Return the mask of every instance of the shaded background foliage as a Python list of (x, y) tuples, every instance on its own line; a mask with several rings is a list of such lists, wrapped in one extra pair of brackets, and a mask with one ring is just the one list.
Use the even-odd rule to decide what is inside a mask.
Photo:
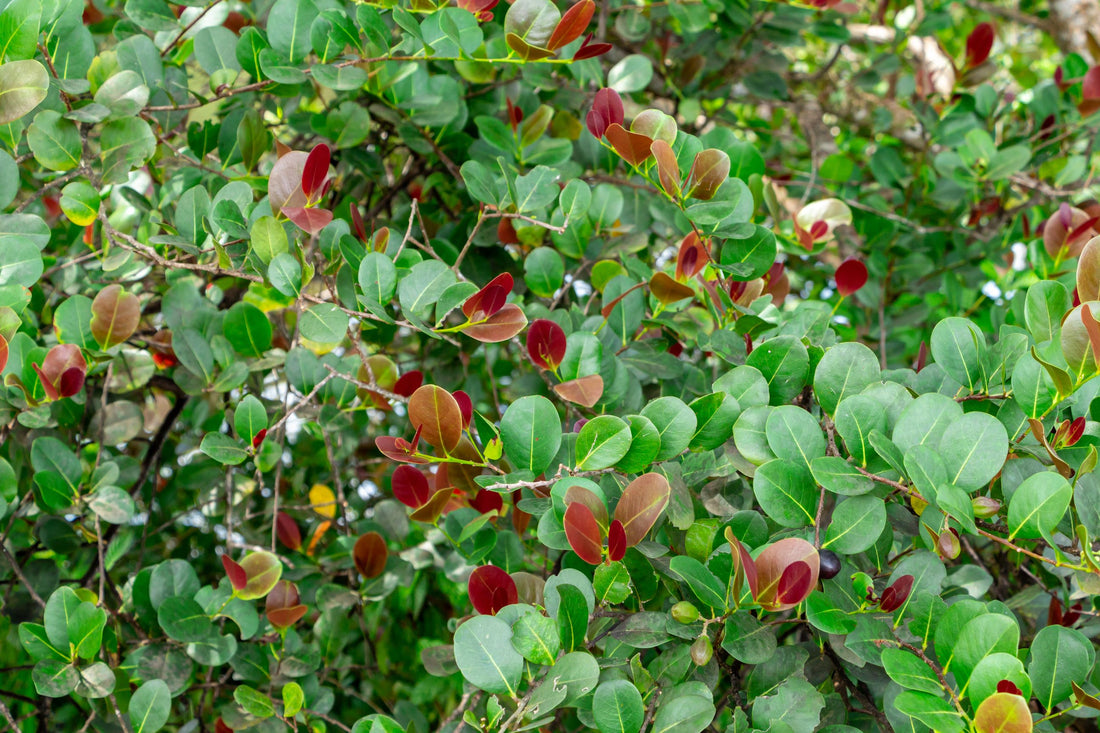
[[(1095, 320), (1077, 303), (1098, 301), (1093, 149), (1100, 96), (1098, 45), (1074, 3), (944, 3), (585, 2), (553, 9), (550, 1), (192, 3), (0, 1), (0, 327), (5, 381), (0, 495), (3, 719), (18, 730), (282, 730), (514, 730), (538, 721), (555, 730), (999, 729), (1065, 729), (1092, 715), (1096, 510)], [(405, 464), (416, 430), (431, 476)], [(484, 655), (507, 672), (486, 679)]]

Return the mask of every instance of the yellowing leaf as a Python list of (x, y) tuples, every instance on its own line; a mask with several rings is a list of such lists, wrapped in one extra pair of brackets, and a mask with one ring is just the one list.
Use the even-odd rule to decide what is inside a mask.
[(334, 519), (336, 510), (336, 502), (334, 493), (328, 486), (321, 484), (316, 484), (310, 489), (309, 498), (311, 506), (318, 514), (329, 519)]

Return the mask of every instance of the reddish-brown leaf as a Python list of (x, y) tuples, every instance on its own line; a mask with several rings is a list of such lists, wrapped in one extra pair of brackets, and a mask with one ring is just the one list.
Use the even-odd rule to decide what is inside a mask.
[(353, 547), (353, 559), (358, 572), (368, 580), (383, 574), (388, 558), (388, 549), (384, 538), (377, 532), (371, 531), (360, 536)]
[(1095, 100), (1100, 99), (1100, 65), (1089, 68), (1082, 81), (1082, 98), (1086, 100)]
[(486, 22), (492, 20), (493, 16), (491, 9), (498, 5), (498, 0), (458, 0), (458, 7), (467, 10), (476, 16), (480, 22)]
[(573, 60), (576, 61), (597, 57), (610, 51), (612, 47), (611, 43), (597, 42), (593, 42), (594, 34), (589, 33), (579, 49), (574, 55)]
[(215, 723), (215, 729), (214, 733), (234, 733), (234, 729), (230, 728), (227, 724), (224, 723), (223, 719), (219, 717)]
[(308, 203), (305, 195), (302, 190), (302, 182), (304, 169), (308, 154), (302, 151), (290, 151), (280, 156), (273, 167), (269, 176), (268, 191), (269, 200), (273, 211), (281, 211), (286, 207), (302, 207)]
[[(811, 543), (798, 538), (786, 538), (766, 547), (754, 561), (758, 576), (756, 599), (765, 609), (773, 611), (789, 609), (798, 603), (780, 599), (779, 594), (781, 582), (787, 569), (796, 563), (803, 563), (810, 570), (809, 583), (810, 588), (816, 585), (820, 566), (818, 552)], [(801, 571), (795, 571), (799, 575), (791, 580), (797, 580)], [(787, 586), (788, 594), (792, 588)]]
[(265, 602), (265, 610), (272, 610), (288, 608), (298, 605), (300, 601), (299, 591), (293, 582), (286, 580), (279, 580), (274, 585), (266, 597)]
[(391, 391), (403, 397), (410, 397), (423, 385), (423, 375), (421, 371), (417, 370), (413, 370), (404, 374), (394, 382)]
[(466, 299), (462, 307), (463, 314), (471, 321), (477, 322), (490, 317), (501, 310), (513, 288), (514, 282), (510, 273), (501, 273), (481, 289)]
[(506, 106), (508, 121), (514, 132), (522, 121), (524, 116), (522, 109), (515, 105), (512, 101), (510, 97), (506, 97)]
[(409, 465), (403, 465), (396, 468), (391, 480), (391, 484), (394, 496), (400, 502), (413, 509), (417, 509), (428, 503), (432, 495), (427, 478), (420, 470)]
[(676, 199), (680, 197), (681, 177), (676, 157), (668, 142), (657, 138), (651, 145), (651, 151), (657, 163), (658, 177), (662, 187), (668, 195)]
[(996, 685), (996, 691), (999, 692), (1018, 695), (1022, 696), (1022, 692), (1011, 680), (1003, 679)]
[(703, 270), (709, 260), (709, 254), (696, 233), (692, 231), (682, 239), (678, 252), (675, 279), (682, 281), (693, 277)]
[(520, 509), (518, 505), (522, 498), (522, 491), (517, 489), (512, 493), (513, 507), (511, 514), (512, 525), (517, 535), (522, 537), (527, 528), (532, 517), (532, 515)]
[(690, 197), (702, 200), (710, 200), (714, 196), (718, 189), (728, 178), (731, 166), (730, 158), (725, 152), (714, 148), (709, 148), (696, 153), (685, 187)]
[(591, 407), (597, 403), (602, 395), (604, 387), (603, 378), (597, 374), (582, 377), (564, 382), (554, 386), (554, 392), (561, 398), (584, 407)]
[(282, 211), (294, 224), (304, 231), (310, 234), (315, 234), (319, 232), (333, 220), (333, 213), (328, 210), (318, 208), (286, 207)]
[(49, 399), (53, 400), (72, 396), (78, 393), (83, 386), (87, 364), (79, 347), (73, 344), (59, 344), (49, 350), (41, 365), (32, 364)]
[(520, 333), (527, 324), (527, 319), (522, 309), (514, 303), (506, 303), (503, 307), (487, 319), (477, 323), (471, 322), (462, 329), (463, 333), (483, 343), (496, 343), (506, 341)]
[[(368, 383), (372, 382), (380, 388), (392, 392), (398, 377), (398, 369), (392, 360), (382, 355), (372, 355), (366, 359), (365, 363), (360, 365), (358, 372), (358, 377), (360, 381)], [(362, 399), (370, 399), (376, 408), (386, 411), (392, 409), (386, 396), (376, 391), (363, 388), (359, 388), (358, 393)]]
[(364, 244), (366, 244), (368, 237), (366, 230), (364, 221), (357, 205), (351, 203), (350, 208), (350, 213), (353, 231), (357, 238)]
[(638, 166), (645, 162), (652, 154), (651, 147), (654, 141), (647, 136), (629, 131), (619, 123), (613, 123), (606, 128), (604, 135), (620, 156), (628, 163), (634, 166)]
[(734, 588), (735, 598), (740, 599), (742, 581), (747, 582), (752, 599), (758, 596), (758, 575), (755, 562), (745, 547), (733, 533), (732, 529), (727, 526), (724, 536), (731, 547), (731, 555), (734, 567)]
[(858, 259), (850, 258), (842, 262), (836, 271), (835, 278), (838, 292), (844, 297), (851, 295), (863, 287), (868, 279), (868, 271), (866, 265)]
[(468, 594), (472, 604), (479, 613), (486, 615), (494, 615), (506, 606), (519, 602), (518, 588), (514, 579), (504, 570), (492, 565), (487, 565), (476, 568), (470, 575), (468, 582)]
[(695, 296), (695, 291), (690, 287), (674, 279), (666, 273), (658, 271), (654, 273), (649, 282), (649, 286), (652, 293), (661, 303), (668, 305)]
[(627, 548), (625, 530), (622, 523), (616, 519), (611, 522), (608, 533), (608, 556), (611, 561), (616, 562), (623, 558)]
[(452, 396), (454, 397), (460, 408), (464, 428), (468, 428), (472, 419), (473, 413), (473, 406), (472, 399), (465, 391), (459, 390), (454, 392)]
[(428, 463), (427, 459), (415, 455), (417, 452), (411, 443), (403, 438), (388, 436), (380, 436), (375, 439), (376, 448), (384, 455), (391, 459), (402, 463), (423, 464)]
[(528, 355), (533, 364), (541, 369), (556, 370), (564, 358), (567, 346), (566, 336), (563, 329), (556, 322), (546, 319), (537, 319), (531, 323), (527, 333), (526, 346)]
[(301, 545), (301, 536), (299, 527), (294, 519), (284, 512), (279, 511), (276, 516), (276, 531), (277, 537), (282, 544), (291, 550), (297, 551)]
[(779, 580), (776, 595), (776, 602), (782, 605), (799, 603), (807, 597), (812, 589), (811, 580), (812, 574), (810, 565), (802, 561), (796, 561), (787, 567), (783, 572)]
[(602, 530), (606, 529), (608, 525), (608, 511), (604, 502), (591, 491), (581, 486), (575, 485), (567, 489), (564, 499), (564, 504), (566, 508), (574, 502), (580, 502), (588, 507)]
[(606, 319), (609, 318), (613, 309), (633, 291), (645, 286), (645, 283), (638, 283), (633, 286), (609, 301), (605, 301), (601, 309), (601, 316)]
[(511, 218), (501, 218), (498, 223), (497, 228), (497, 235), (498, 241), (502, 244), (519, 244), (520, 240), (513, 224)]
[(313, 201), (322, 188), (329, 171), (331, 156), (330, 150), (327, 144), (321, 143), (313, 148), (308, 155), (304, 164), (301, 182), (302, 190), (308, 200)]
[(882, 611), (889, 613), (894, 611), (901, 607), (908, 597), (914, 582), (914, 577), (911, 575), (903, 575), (896, 580), (892, 585), (887, 587), (882, 593), (879, 606)]
[(627, 547), (634, 547), (646, 536), (667, 506), (672, 491), (668, 481), (663, 475), (656, 473), (647, 473), (635, 479), (625, 488), (614, 512), (614, 518), (622, 523), (625, 534)]
[(92, 302), (91, 333), (102, 349), (108, 349), (128, 339), (138, 327), (141, 315), (141, 308), (137, 296), (124, 290), (117, 284), (112, 284), (100, 291)]
[(461, 411), (456, 400), (447, 390), (435, 385), (423, 385), (412, 394), (407, 405), (410, 422), (420, 431), (424, 440), (434, 447), (449, 452), (457, 446), (461, 438), (463, 422)]
[(265, 613), (272, 626), (278, 630), (286, 629), (292, 626), (304, 616), (308, 610), (307, 606), (299, 604), (295, 606), (270, 610)]
[(240, 590), (244, 588), (247, 583), (247, 575), (243, 567), (226, 554), (221, 554), (221, 560), (226, 574), (235, 590)]
[(443, 512), (452, 496), (454, 491), (451, 487), (446, 487), (435, 492), (427, 503), (420, 507), (409, 516), (415, 521), (434, 524)]
[(966, 64), (968, 68), (976, 67), (988, 59), (995, 39), (995, 28), (990, 22), (983, 22), (974, 28), (968, 36), (966, 42)]
[(978, 707), (973, 721), (974, 729), (980, 733), (1031, 733), (1034, 727), (1031, 714), (1027, 701), (1020, 695), (1003, 692), (997, 692), (984, 699)]
[(595, 3), (591, 0), (579, 0), (564, 14), (552, 33), (547, 45), (548, 50), (554, 51), (570, 43), (581, 36), (591, 20), (595, 10)]
[(503, 509), (503, 498), (501, 494), (487, 489), (480, 489), (476, 495), (470, 501), (470, 506), (482, 514), (487, 514), (494, 511), (499, 515)]
[[(1065, 446), (1074, 446), (1083, 436), (1086, 425), (1086, 418), (1082, 416), (1072, 420), (1066, 437)], [(1093, 345), (1095, 354), (1097, 349), (1097, 342), (1100, 342), (1100, 327), (1096, 327), (1096, 341)], [(1090, 338), (1092, 338), (1092, 333), (1090, 330)], [(1094, 327), (1097, 323), (1093, 320)], [(1100, 363), (1100, 357), (1096, 360)]]
[(0, 371), (2, 371), (6, 366), (9, 356), (9, 344), (7, 339), (2, 335), (0, 335)]
[(598, 565), (602, 560), (603, 547), (602, 542), (602, 534), (598, 523), (591, 510), (583, 502), (574, 502), (567, 507), (563, 522), (567, 541), (575, 553), (585, 562), (591, 565)]
[(621, 124), (624, 119), (624, 110), (621, 98), (615, 90), (608, 88), (598, 90), (595, 96), (592, 108), (587, 115), (586, 122), (589, 131), (598, 139), (603, 137), (608, 127), (612, 124)]

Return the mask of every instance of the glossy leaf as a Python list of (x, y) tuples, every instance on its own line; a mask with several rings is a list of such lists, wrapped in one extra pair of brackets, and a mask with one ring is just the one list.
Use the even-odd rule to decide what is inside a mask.
[(384, 571), (388, 557), (388, 549), (384, 538), (377, 532), (367, 532), (359, 537), (354, 544), (352, 555), (356, 568), (363, 577), (369, 580), (378, 576)]
[(603, 549), (602, 531), (588, 506), (581, 502), (573, 502), (566, 509), (563, 521), (566, 537), (570, 546), (579, 557), (590, 565), (597, 565), (602, 561)]
[(624, 531), (626, 547), (633, 547), (643, 540), (668, 506), (671, 494), (671, 488), (667, 479), (663, 475), (656, 473), (647, 473), (633, 480), (623, 491), (615, 510), (614, 519), (621, 523)]
[(107, 349), (124, 342), (136, 331), (141, 317), (141, 307), (137, 296), (122, 289), (120, 285), (114, 284), (106, 287), (98, 293), (92, 303), (91, 333), (102, 348)]
[(528, 356), (534, 365), (542, 369), (556, 370), (564, 358), (566, 350), (566, 337), (562, 328), (555, 322), (545, 319), (538, 319), (530, 323), (526, 339), (526, 347)]
[(519, 602), (517, 586), (512, 577), (502, 569), (492, 565), (485, 565), (477, 568), (472, 572), (468, 580), (468, 595), (475, 609), (481, 614), (494, 615), (506, 606)]
[(583, 407), (592, 407), (599, 402), (604, 390), (604, 383), (600, 374), (586, 376), (560, 383), (554, 386), (554, 392), (563, 399)]
[(444, 389), (435, 385), (424, 385), (415, 391), (409, 399), (408, 406), (409, 419), (420, 432), (422, 438), (431, 445), (446, 452), (454, 450), (461, 439), (463, 423), (460, 407), (451, 394)]

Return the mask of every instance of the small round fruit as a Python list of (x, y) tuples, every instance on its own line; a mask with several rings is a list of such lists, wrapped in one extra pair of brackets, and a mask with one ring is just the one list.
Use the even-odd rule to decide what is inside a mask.
[(674, 605), (671, 610), (671, 614), (674, 620), (682, 624), (689, 624), (697, 621), (700, 617), (699, 612), (695, 606), (687, 601), (681, 601)]
[(820, 550), (819, 555), (820, 564), (819, 575), (820, 579), (830, 579), (836, 576), (839, 572), (841, 568), (840, 558), (833, 552), (829, 550)]
[(690, 647), (690, 655), (692, 660), (695, 665), (701, 667), (706, 665), (712, 657), (713, 653), (713, 649), (711, 641), (708, 636), (705, 634), (697, 638)]

